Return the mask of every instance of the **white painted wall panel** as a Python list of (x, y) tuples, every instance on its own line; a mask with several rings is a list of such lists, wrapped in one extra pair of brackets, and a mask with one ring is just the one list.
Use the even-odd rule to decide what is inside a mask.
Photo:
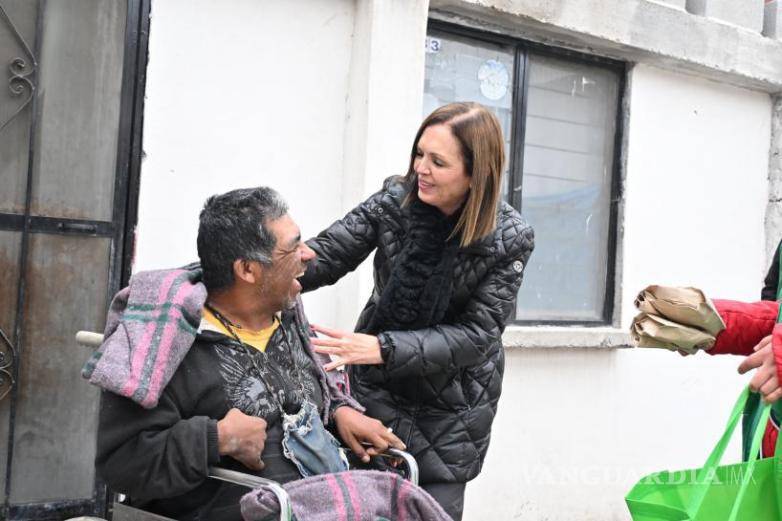
[(771, 109), (770, 96), (639, 65), (633, 70), (625, 198), (622, 324), (628, 325), (634, 313), (632, 303), (636, 292), (649, 283), (698, 286), (714, 296), (747, 300), (757, 299), (765, 267), (763, 222), (767, 193), (767, 178)]
[[(167, 0), (153, 2), (150, 41), (142, 172), (135, 271), (183, 264), (197, 258), (195, 244), (199, 209), (208, 195), (242, 187), (266, 184), (279, 190), (291, 205), (291, 213), (307, 237), (325, 227), (324, 216), (341, 212), (340, 190), (347, 90), (354, 12), (352, 0), (332, 0), (328, 2), (240, 0), (228, 3), (217, 0)], [(333, 288), (308, 297), (324, 322), (334, 321)]]

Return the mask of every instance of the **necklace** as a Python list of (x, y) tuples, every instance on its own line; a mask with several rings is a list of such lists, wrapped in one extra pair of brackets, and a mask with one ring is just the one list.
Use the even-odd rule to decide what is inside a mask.
[[(278, 373), (280, 380), (284, 387), (285, 377), (280, 370), (274, 367), (274, 364), (269, 363), (269, 359), (264, 352), (258, 350), (242, 341), (234, 329), (235, 328), (242, 328), (229, 320), (210, 303), (206, 302), (203, 306), (212, 313), (230, 334), (235, 342), (239, 344), (246, 356), (248, 356), (259, 377), (264, 384), (269, 394), (273, 397), (275, 404), (282, 415), (291, 414), (286, 411), (283, 403), (259, 365), (256, 357), (259, 355), (264, 357), (268, 367)], [(284, 325), (280, 322), (280, 328), (294, 372), (295, 379), (301, 394), (302, 405), (308, 401), (305, 387), (300, 367), (293, 352), (293, 344), (291, 343)]]
[[(212, 305), (213, 304), (207, 302), (204, 306), (207, 309), (218, 319), (223, 326), (231, 332), (231, 331), (226, 325), (236, 329), (242, 330), (253, 331), (245, 328), (241, 325), (234, 322), (229, 319)], [(273, 315), (272, 320), (272, 324), (274, 326), (275, 318)]]

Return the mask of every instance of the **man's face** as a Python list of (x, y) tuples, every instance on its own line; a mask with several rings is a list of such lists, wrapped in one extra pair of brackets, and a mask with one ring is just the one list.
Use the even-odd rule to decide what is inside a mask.
[(280, 310), (294, 307), (296, 299), (302, 288), (297, 278), (304, 274), (307, 262), (315, 257), (315, 252), (302, 242), (299, 228), (289, 215), (285, 214), (278, 219), (268, 222), (266, 228), (276, 236), (276, 244), (272, 254), (272, 264), (263, 268), (264, 275), (261, 279), (260, 290), (264, 296), (279, 306)]

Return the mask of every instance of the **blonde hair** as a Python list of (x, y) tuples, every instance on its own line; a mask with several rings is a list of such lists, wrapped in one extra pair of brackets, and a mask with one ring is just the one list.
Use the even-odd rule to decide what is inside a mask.
[(460, 216), (454, 230), (454, 235), (461, 233), (460, 246), (467, 246), (493, 233), (496, 227), (497, 208), (501, 192), (501, 178), (505, 160), (504, 143), (501, 127), (495, 115), (482, 105), (474, 102), (459, 102), (442, 106), (430, 114), (422, 123), (418, 130), (413, 143), (408, 170), (404, 178), (407, 185), (413, 187), (405, 200), (405, 204), (417, 200), (417, 175), (414, 169), (414, 164), (418, 143), (423, 133), (428, 127), (442, 124), (448, 126), (459, 143), (466, 172), (470, 179), (469, 191)]

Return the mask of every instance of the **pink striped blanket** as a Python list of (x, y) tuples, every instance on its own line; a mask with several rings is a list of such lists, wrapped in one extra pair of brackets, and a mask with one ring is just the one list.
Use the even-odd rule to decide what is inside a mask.
[[(315, 476), (283, 484), (290, 497), (296, 521), (452, 521), (437, 502), (422, 489), (392, 472), (355, 470)], [(245, 521), (259, 521), (279, 516), (279, 503), (271, 491), (261, 488), (246, 494), (240, 501), (242, 515)]]
[(185, 268), (140, 272), (132, 276), (128, 287), (120, 291), (113, 299), (108, 313), (103, 343), (82, 368), (82, 376), (101, 388), (129, 398), (148, 409), (155, 407), (163, 390), (193, 343), (201, 320), (201, 311), (207, 295), (205, 286), (200, 282), (201, 270)]

